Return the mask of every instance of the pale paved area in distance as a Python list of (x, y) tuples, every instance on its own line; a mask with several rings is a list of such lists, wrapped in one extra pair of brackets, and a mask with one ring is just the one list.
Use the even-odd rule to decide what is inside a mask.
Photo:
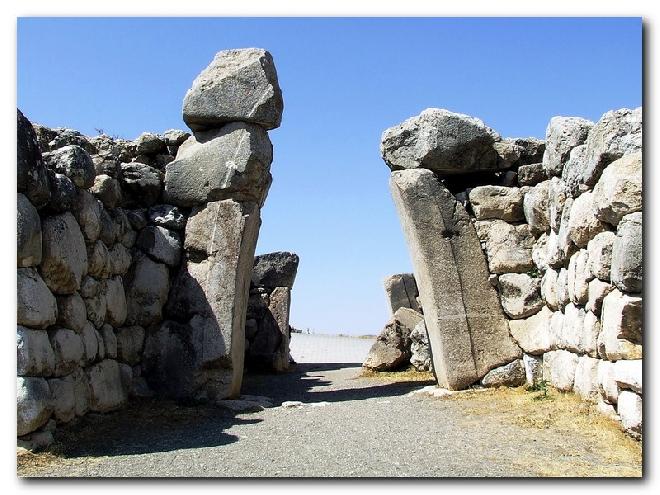
[[(526, 426), (510, 420), (511, 406), (482, 413), (483, 403), (468, 395), (463, 399), (441, 399), (407, 393), (428, 384), (416, 382), (394, 383), (379, 379), (359, 377), (360, 367), (333, 364), (339, 362), (361, 362), (371, 342), (360, 339), (293, 334), (292, 354), (299, 363), (294, 372), (277, 375), (246, 375), (243, 393), (271, 397), (275, 406), (257, 413), (236, 415), (224, 409), (158, 403), (142, 409), (138, 406), (105, 416), (87, 417), (67, 432), (58, 431), (58, 438), (76, 438), (62, 448), (66, 458), (27, 466), (18, 474), (34, 476), (105, 476), (160, 477), (164, 476), (225, 477), (414, 477), (535, 476), (549, 474), (568, 476), (602, 473), (604, 465), (609, 475), (639, 474), (640, 468), (635, 459), (619, 456), (614, 463), (596, 443), (597, 432), (556, 430), (547, 426)], [(292, 408), (277, 407), (285, 401), (303, 401), (303, 406)]]

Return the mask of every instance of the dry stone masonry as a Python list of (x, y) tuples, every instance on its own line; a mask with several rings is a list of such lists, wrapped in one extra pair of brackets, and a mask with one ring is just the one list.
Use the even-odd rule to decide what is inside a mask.
[[(642, 251), (642, 108), (606, 112), (597, 123), (575, 117), (553, 117), (547, 128), (545, 142), (535, 139), (504, 139), (478, 119), (440, 109), (429, 109), (382, 134), (381, 153), (391, 172), (391, 189), (411, 255), (432, 354), (433, 368), (441, 386), (457, 390), (474, 384), (515, 386), (545, 380), (561, 391), (573, 391), (585, 399), (597, 402), (600, 410), (619, 419), (627, 432), (638, 438), (642, 430), (642, 300), (643, 278)], [(402, 325), (395, 315), (387, 330), (393, 336)], [(397, 295), (391, 308), (406, 306)]]
[[(176, 130), (158, 134), (145, 133), (132, 141), (101, 135), (89, 138), (74, 130), (33, 125), (18, 111), (17, 192), (17, 431), (23, 445), (33, 448), (50, 443), (54, 426), (90, 412), (107, 412), (123, 406), (131, 397), (150, 396), (219, 400), (239, 396), (246, 349), (245, 331), (247, 307), (262, 207), (271, 182), (272, 147), (266, 131), (280, 125), (283, 105), (271, 54), (259, 49), (221, 51), (193, 83), (184, 100), (183, 115), (194, 134)], [(273, 367), (279, 369), (288, 366), (288, 316), (295, 266), (278, 285), (257, 281), (255, 287), (269, 286), (270, 307), (279, 334)], [(259, 339), (250, 342), (250, 348), (258, 349)]]

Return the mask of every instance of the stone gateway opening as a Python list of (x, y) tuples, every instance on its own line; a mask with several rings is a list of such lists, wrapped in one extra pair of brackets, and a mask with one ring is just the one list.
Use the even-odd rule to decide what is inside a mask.
[[(294, 363), (289, 316), (299, 257), (290, 251), (254, 255), (271, 180), (273, 148), (267, 132), (280, 126), (284, 105), (273, 57), (264, 49), (221, 50), (194, 81), (183, 100), (183, 117), (191, 132), (144, 133), (133, 142), (101, 135), (90, 138), (70, 129), (51, 129), (31, 122), (18, 110), (17, 123), (17, 432), (19, 445), (35, 451), (52, 443), (56, 429), (121, 408), (128, 403), (155, 399), (195, 405), (212, 445), (234, 448), (232, 438), (213, 436), (211, 404), (240, 414), (277, 405), (283, 415), (304, 407), (309, 415), (299, 419), (304, 435), (327, 424), (313, 418), (324, 406), (335, 405), (340, 418), (351, 402), (365, 418), (371, 409), (354, 403), (369, 400), (370, 407), (386, 407), (403, 418), (409, 412), (401, 398), (419, 401), (422, 445), (431, 445), (437, 418), (429, 412), (430, 396), (442, 397), (459, 391), (506, 387), (571, 391), (620, 424), (630, 436), (642, 437), (642, 108), (610, 111), (596, 123), (575, 117), (555, 117), (548, 124), (545, 141), (532, 138), (503, 138), (477, 118), (433, 107), (383, 132), (380, 153), (391, 171), (390, 187), (415, 274), (395, 274), (384, 281), (392, 317), (376, 340), (362, 342), (358, 359), (348, 351), (332, 362)], [(406, 370), (406, 381), (377, 382), (388, 372)], [(448, 424), (461, 424), (467, 412), (447, 408)], [(257, 427), (232, 415), (222, 429)], [(203, 433), (184, 430), (200, 446)], [(380, 435), (374, 425), (361, 427), (374, 438)], [(444, 426), (437, 438), (451, 437), (451, 426)], [(245, 369), (255, 374), (246, 388), (243, 382)], [(405, 435), (416, 434), (406, 422)]]

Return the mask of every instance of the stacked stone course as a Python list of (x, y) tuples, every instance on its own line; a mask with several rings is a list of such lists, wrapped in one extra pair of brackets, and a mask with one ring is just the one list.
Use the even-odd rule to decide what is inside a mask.
[[(433, 108), (383, 133), (381, 152), (392, 172), (391, 188), (411, 253), (439, 384), (453, 389), (478, 384), (486, 386), (531, 384), (544, 379), (559, 390), (572, 391), (598, 404), (599, 409), (619, 419), (627, 432), (639, 438), (642, 427), (642, 126), (641, 108), (606, 112), (597, 123), (574, 117), (554, 117), (548, 125), (545, 142), (531, 139), (504, 139), (478, 119)], [(492, 293), (498, 299), (497, 308), (488, 302)], [(494, 322), (502, 326), (502, 332), (492, 332)], [(471, 263), (461, 261), (471, 255)], [(481, 296), (473, 300), (475, 289)], [(471, 361), (478, 367), (464, 366)]]

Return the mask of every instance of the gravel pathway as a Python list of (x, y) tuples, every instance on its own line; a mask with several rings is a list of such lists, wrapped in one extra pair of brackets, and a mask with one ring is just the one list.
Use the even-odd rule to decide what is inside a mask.
[[(18, 471), (26, 476), (193, 477), (416, 477), (535, 476), (549, 474), (570, 476), (601, 472), (603, 465), (611, 464), (611, 475), (638, 474), (641, 468), (635, 460), (614, 463), (597, 449), (593, 433), (562, 435), (552, 429), (519, 425), (498, 414), (475, 415), (473, 411), (480, 406), (474, 392), (460, 399), (440, 399), (421, 394), (408, 395), (428, 383), (413, 382), (397, 383), (379, 379), (360, 377), (359, 365), (347, 364), (329, 347), (321, 352), (324, 363), (310, 346), (330, 341), (331, 337), (293, 335), (292, 354), (299, 364), (293, 372), (279, 375), (247, 375), (243, 393), (270, 397), (275, 406), (256, 413), (236, 415), (224, 409), (157, 403), (145, 404), (109, 415), (88, 416), (75, 426), (58, 430), (59, 446), (65, 457)], [(336, 341), (356, 354), (342, 354), (354, 360), (358, 355), (356, 350), (370, 347), (372, 340), (344, 338), (348, 342)], [(301, 401), (298, 407), (281, 407), (284, 401)]]

